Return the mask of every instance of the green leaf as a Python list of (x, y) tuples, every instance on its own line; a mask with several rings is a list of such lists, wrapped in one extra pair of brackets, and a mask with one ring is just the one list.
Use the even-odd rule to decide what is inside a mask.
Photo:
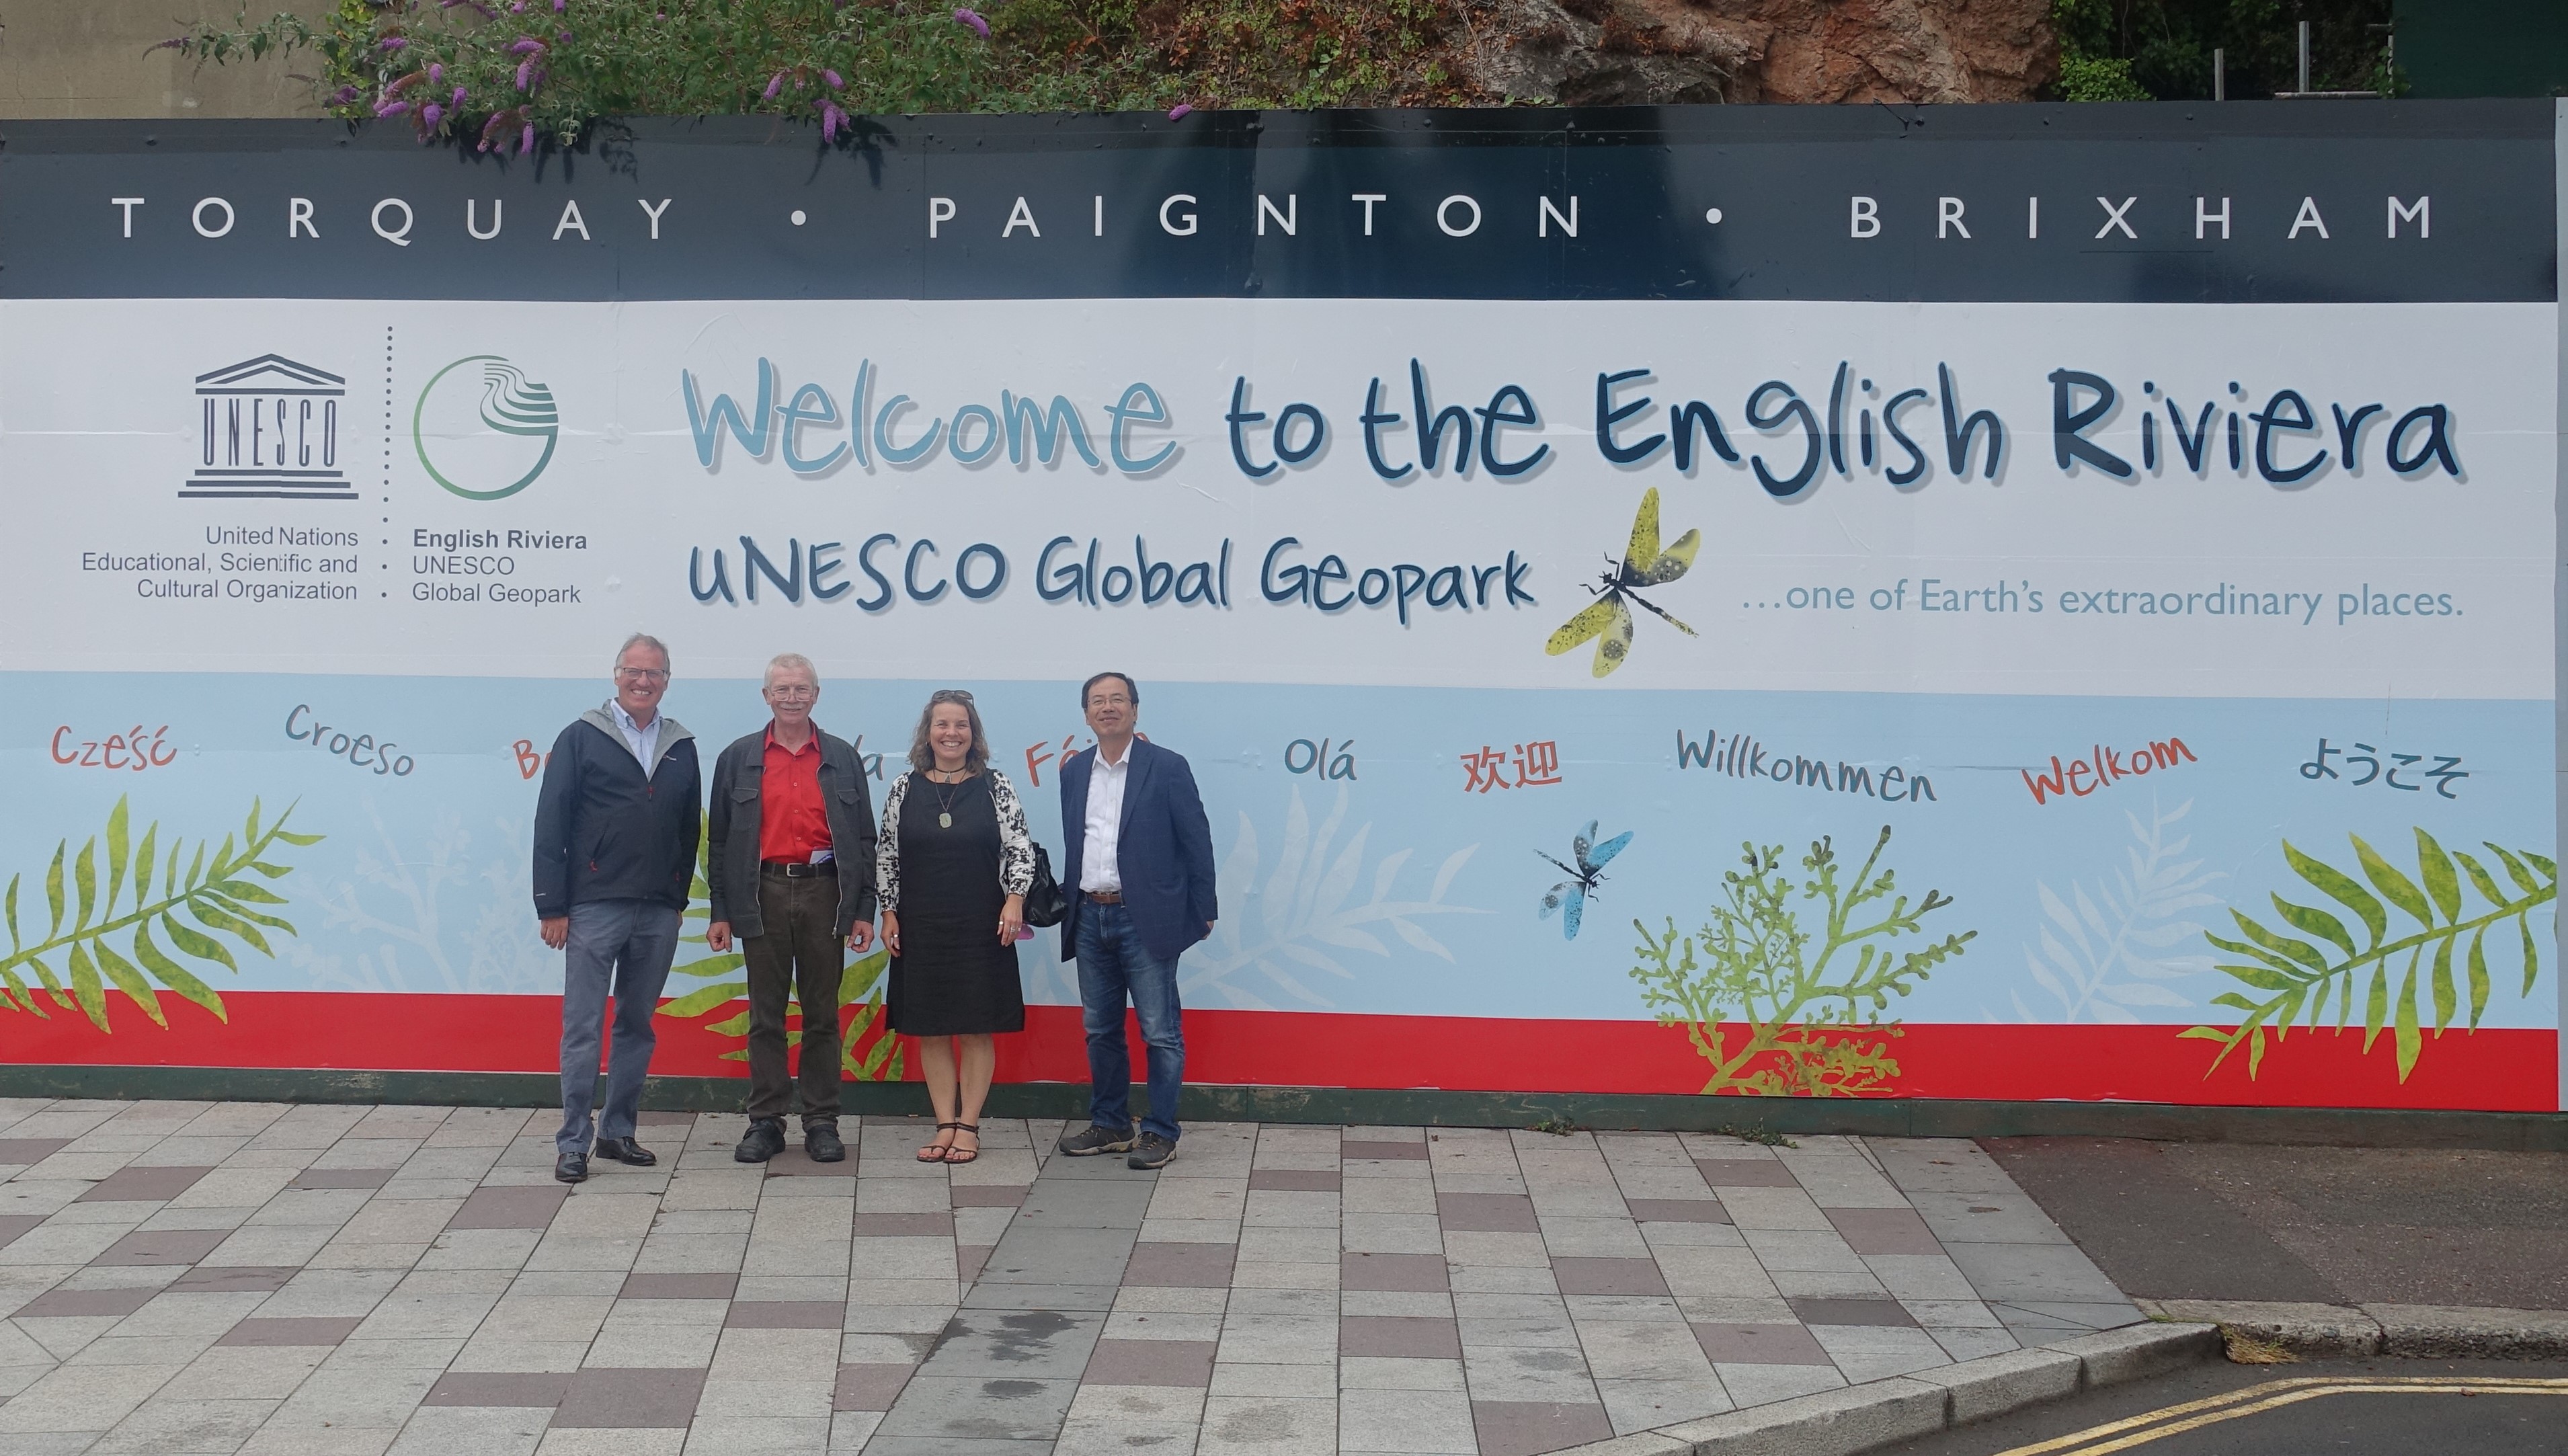
[(2457, 992), (2452, 975), (2452, 960), (2457, 937), (2446, 937), (2439, 942), (2431, 967), (2431, 986), (2435, 1030), (2438, 1034), (2447, 1027), (2457, 1007)]
[(709, 956), (672, 968), (674, 973), (699, 978), (729, 975), (741, 972), (745, 966), (745, 959), (737, 952)]
[(2557, 867), (2555, 861), (2531, 851), (2522, 851), (2522, 856), (2546, 879), (2555, 885), (2557, 878)]
[(236, 879), (225, 879), (203, 887), (230, 900), (253, 904), (283, 905), (288, 903), (286, 899), (260, 886)]
[(2349, 958), (2359, 954), (2359, 950), (2348, 931), (2337, 917), (2322, 910), (2286, 902), (2278, 895), (2268, 895), (2278, 912), (2287, 923), (2306, 934), (2326, 940), (2342, 949)]
[(148, 826), (136, 855), (132, 876), (136, 891), (136, 910), (144, 910), (144, 902), (149, 896), (155, 861), (158, 826), (156, 822)]
[(180, 953), (201, 961), (216, 962), (237, 973), (238, 967), (231, 954), (220, 942), (180, 923), (171, 915), (164, 912), (161, 924), (171, 943)]
[(24, 981), (5, 965), (0, 965), (0, 983), (5, 983), (7, 995), (0, 995), (0, 1005), (5, 1005), (11, 1009), (30, 1011), (40, 1016), (44, 1015)]
[(251, 870), (271, 880), (283, 877), (291, 872), (290, 867), (271, 864), (260, 860), (253, 860), (234, 868)]
[(60, 1000), (63, 985), (48, 965), (40, 958), (31, 957), (24, 963), (35, 971), (43, 985)]
[(112, 1031), (106, 1013), (101, 977), (85, 946), (76, 945), (72, 948), (70, 960), (71, 987), (80, 1007), (100, 1031)]
[(2526, 895), (2537, 895), (2543, 888), (2518, 857), (2503, 848), (2488, 842), (2485, 846), (2495, 853), (2505, 866), (2511, 879)]
[(2328, 959), (2313, 946), (2269, 931), (2240, 912), (2232, 910), (2233, 919), (2248, 938), (2266, 949), (2323, 975), (2329, 970)]
[(2464, 851), (2453, 851), (2454, 857), (2465, 871), (2476, 889), (2493, 906), (2503, 906), (2509, 899), (2499, 888), (2476, 858)]
[(102, 941), (97, 946), (97, 961), (107, 978), (158, 1025), (166, 1028), (167, 1022), (154, 990), (135, 966)]
[(745, 1011), (723, 1021), (708, 1024), (705, 1029), (717, 1035), (736, 1036), (745, 1035), (749, 1029), (750, 1019), (750, 1013)]
[(298, 934), (294, 926), (284, 919), (252, 910), (214, 895), (207, 890), (200, 890), (201, 903), (228, 913), (246, 921), (278, 930), (290, 935)]
[(95, 857), (97, 842), (95, 838), (87, 842), (74, 861), (74, 882), (76, 893), (76, 916), (74, 927), (76, 933), (88, 927), (95, 907), (97, 884)]
[(112, 917), (120, 897), (130, 862), (128, 799), (121, 795), (110, 813), (106, 831), (109, 879), (109, 889), (101, 914)]
[(260, 801), (255, 796), (249, 810), (242, 835), (243, 843), (256, 843), (259, 838), (259, 823), (261, 815)]
[(318, 833), (302, 833), (288, 832), (279, 827), (272, 831), (272, 837), (294, 845), (306, 847), (322, 842), (326, 836)]
[(20, 876), (12, 875), (5, 896), (6, 920), (14, 952), (22, 945), (18, 915), (18, 896)]
[(274, 952), (256, 926), (246, 920), (228, 913), (211, 899), (196, 899), (189, 902), (188, 908), (199, 922), (212, 929), (230, 934), (272, 958)]
[(2524, 976), (2521, 995), (2529, 996), (2539, 973), (2538, 955), (2534, 938), (2529, 926), (2529, 916), (2517, 916), (2522, 942)]
[(2206, 942), (2219, 949), (2252, 957), (2276, 971), (2295, 980), (2307, 979), (2307, 973), (2299, 963), (2269, 952), (2254, 944), (2229, 940), (2205, 931), (2204, 936)]
[(2386, 964), (2376, 962), (2366, 999), (2364, 1050), (2368, 1052), (2388, 1019), (2390, 1001)]
[(2478, 1025), (2491, 989), (2484, 951), (2485, 928), (2473, 935), (2467, 959), (2467, 971), (2469, 986), (2469, 1024), (2474, 1030)]
[(192, 862), (186, 873), (184, 883), (191, 890), (200, 879), (204, 864), (206, 851), (206, 843), (200, 839)]
[(227, 1015), (217, 994), (160, 950), (150, 934), (150, 925), (146, 923), (138, 928), (134, 946), (137, 957), (148, 971), (161, 983), (187, 1000), (209, 1011), (219, 1019), (227, 1019)]
[(47, 939), (51, 940), (59, 933), (65, 911), (64, 863), (68, 841), (58, 841), (57, 851), (49, 866), (46, 885), (51, 921)]
[(743, 998), (747, 990), (745, 982), (711, 984), (659, 1007), (658, 1015), (680, 1019), (692, 1019)]
[(2447, 922), (2456, 922), (2459, 918), (2461, 895), (2453, 863), (2439, 844), (2420, 826), (2413, 830), (2417, 842), (2420, 872), (2426, 891)]
[(2377, 946), (2386, 933), (2387, 915), (2380, 902), (2352, 878), (2303, 853), (2286, 841), (2283, 846), (2287, 864), (2306, 881), (2351, 910), (2362, 920), (2370, 934), (2370, 946)]
[(2412, 1069), (2421, 1048), (2416, 1003), (2416, 977), (2418, 954), (2411, 954), (2399, 996), (2395, 1027), (2395, 1034), (2399, 1077), (2403, 1084)]
[(2222, 964), (2214, 968), (2261, 990), (2277, 992), (2288, 992), (2305, 987), (2308, 979), (2297, 979), (2291, 974), (2261, 966)]
[(2434, 925), (2433, 918), (2424, 896), (2405, 874), (2385, 860), (2362, 837), (2350, 835), (2366, 877), (2387, 899), (2429, 929)]

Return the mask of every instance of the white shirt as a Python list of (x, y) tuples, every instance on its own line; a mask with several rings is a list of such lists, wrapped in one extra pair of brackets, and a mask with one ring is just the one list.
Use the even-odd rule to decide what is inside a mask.
[(1086, 806), (1080, 887), (1081, 891), (1120, 893), (1122, 882), (1117, 858), (1123, 805), (1132, 750), (1128, 743), (1122, 761), (1109, 764), (1100, 746), (1094, 757)]
[(656, 713), (648, 725), (640, 725), (615, 701), (610, 700), (610, 708), (621, 734), (642, 765), (647, 779), (651, 776), (664, 716)]

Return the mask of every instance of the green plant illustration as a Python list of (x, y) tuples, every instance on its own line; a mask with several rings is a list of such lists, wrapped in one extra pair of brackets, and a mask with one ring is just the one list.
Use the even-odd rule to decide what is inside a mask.
[[(1841, 882), (1830, 838), (1816, 840), (1800, 862), (1809, 877), (1798, 883), (1781, 870), (1783, 847), (1745, 844), (1744, 871), (1728, 871), (1708, 925), (1682, 936), (1671, 919), (1657, 936), (1636, 919), (1639, 964), (1631, 972), (1661, 1025), (1684, 1025), (1694, 1046), (1713, 1066), (1703, 1094), (1849, 1096), (1888, 1091), (1901, 1071), (1887, 1044), (1901, 1033), (1896, 1022), (1880, 1019), (1891, 996), (1905, 996), (1940, 964), (1961, 955), (1974, 930), (1902, 954), (1885, 943), (1905, 934), (1923, 934), (1924, 917), (1954, 902), (1932, 889), (1913, 908), (1887, 867), (1875, 871), (1893, 831), (1884, 825), (1869, 855), (1848, 882)], [(1824, 910), (1816, 927), (1805, 929), (1797, 903), (1814, 902)]]
[[(2412, 878), (2357, 836), (2350, 836), (2365, 883), (2284, 843), (2284, 856), (2292, 871), (2360, 922), (2361, 940), (2337, 913), (2269, 896), (2288, 935), (2232, 910), (2242, 941), (2205, 934), (2211, 946), (2246, 960), (2214, 967), (2266, 995), (2263, 1000), (2232, 991), (2211, 999), (2246, 1014), (2236, 1026), (2193, 1025), (2179, 1035), (2222, 1042), (2205, 1077), (2245, 1042), (2251, 1079), (2262, 1066), (2269, 1027), (2278, 1045), (2297, 1019), (2316, 1029), (2333, 996), (2337, 1029), (2351, 1025), (2358, 983), (2363, 983), (2364, 1051), (2369, 1052), (2387, 1026), (2393, 1032), (2399, 1079), (2405, 1082), (2421, 1053), (2424, 1038), (2418, 976), (2422, 968), (2434, 1034), (2439, 1037), (2466, 1004), (2468, 1027), (2476, 1029), (2491, 992), (2487, 936), (2510, 919), (2520, 933), (2522, 994), (2530, 994), (2541, 967), (2530, 915), (2537, 907), (2556, 903), (2557, 867), (2551, 858), (2484, 843), (2513, 889), (2500, 885), (2478, 858), (2465, 851), (2447, 851), (2421, 827), (2414, 829), (2418, 873)], [(2389, 906), (2416, 922), (2418, 931), (2390, 940)], [(2465, 903), (2463, 879), (2485, 908)]]
[[(843, 1076), (866, 1081), (902, 1080), (905, 1070), (898, 1037), (890, 1032), (887, 1021), (888, 952), (881, 947), (845, 967), (839, 989), (839, 1007), (857, 1009), (841, 1039), (840, 1063)], [(673, 973), (709, 983), (663, 1004), (657, 1015), (682, 1019), (693, 1019), (747, 1000), (746, 957), (738, 950), (716, 954), (705, 941), (710, 920), (710, 897), (705, 873), (708, 848), (701, 836), (685, 921), (693, 923), (681, 939), (704, 950), (702, 957), (673, 967)], [(720, 1054), (722, 1059), (746, 1062), (750, 1013), (745, 1004), (736, 1014), (706, 1024), (705, 1029), (719, 1036), (742, 1039), (743, 1045)], [(788, 1047), (799, 1047), (802, 1034), (799, 1024), (799, 999), (789, 991), (788, 1012), (798, 1021), (787, 1028)]]
[[(181, 961), (239, 970), (227, 937), (268, 956), (275, 954), (259, 927), (296, 935), (290, 922), (252, 907), (285, 905), (285, 899), (243, 875), (277, 881), (292, 870), (265, 857), (280, 844), (309, 847), (324, 837), (286, 829), (293, 805), (264, 828), (255, 798), (242, 829), (211, 850), (201, 837), (188, 856), (183, 838), (173, 835), (163, 852), (158, 820), (148, 825), (137, 844), (131, 836), (128, 800), (120, 796), (101, 835), (91, 837), (75, 855), (61, 840), (43, 879), (48, 928), (33, 946), (23, 938), (20, 907), (21, 876), (12, 875), (4, 898), (11, 948), (0, 967), (0, 1007), (51, 1019), (44, 1000), (66, 1010), (77, 1006), (100, 1030), (112, 1032), (105, 992), (120, 991), (157, 1025), (168, 1026), (154, 982), (225, 1019), (222, 999)], [(58, 975), (49, 959), (59, 957), (67, 974)], [(42, 989), (30, 988), (28, 972)]]

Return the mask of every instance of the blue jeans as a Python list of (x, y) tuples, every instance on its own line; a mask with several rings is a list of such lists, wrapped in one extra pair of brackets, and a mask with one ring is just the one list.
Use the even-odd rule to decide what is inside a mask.
[(592, 1141), (591, 1110), (595, 1100), (602, 1023), (611, 987), (615, 1012), (605, 1104), (595, 1135), (626, 1139), (635, 1135), (641, 1094), (656, 1040), (653, 1019), (677, 947), (682, 913), (656, 900), (618, 899), (575, 903), (569, 913), (560, 1048), (563, 1119), (556, 1137), (557, 1152), (587, 1152)]
[(1175, 1116), (1183, 1079), (1184, 1052), (1175, 961), (1157, 959), (1144, 947), (1124, 905), (1082, 905), (1076, 950), (1092, 1084), (1092, 1124), (1122, 1131), (1132, 1127), (1128, 1098), (1130, 1075), (1124, 1012), (1127, 997), (1137, 1016), (1146, 1050), (1148, 1109), (1140, 1128), (1173, 1142), (1180, 1136)]

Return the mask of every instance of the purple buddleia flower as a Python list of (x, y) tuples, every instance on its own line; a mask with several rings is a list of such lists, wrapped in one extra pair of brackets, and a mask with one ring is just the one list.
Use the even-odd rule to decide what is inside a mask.
[(378, 118), (389, 118), (403, 114), (410, 109), (410, 103), (406, 101), (392, 101), (377, 108), (376, 113)]
[(354, 102), (361, 94), (360, 89), (354, 86), (344, 86), (330, 95), (328, 104), (334, 106), (343, 106)]
[(839, 74), (832, 69), (824, 69), (822, 76), (827, 85), (833, 90), (842, 88), (844, 83)]
[(544, 42), (526, 36), (511, 44), (507, 49), (507, 54), (514, 54), (522, 56), (528, 56), (541, 53), (545, 49)]
[(441, 84), (443, 80), (444, 69), (441, 63), (432, 63), (428, 69), (428, 79), (433, 84)]
[(425, 129), (436, 129), (444, 115), (443, 109), (437, 103), (429, 103), (420, 112), (420, 122)]
[(535, 148), (536, 130), (533, 124), (529, 123), (524, 126), (520, 140), (520, 155), (529, 153)]
[(407, 38), (395, 36), (385, 39), (381, 44), (381, 49), (386, 52), (394, 52), (404, 49), (408, 44)]
[(467, 88), (460, 85), (455, 88), (452, 96), (451, 103), (455, 108), (462, 109), (467, 97)]
[(764, 100), (775, 101), (780, 95), (787, 76), (787, 72), (779, 71), (771, 80), (764, 92)]
[(969, 8), (957, 8), (953, 13), (953, 18), (959, 23), (971, 29), (984, 40), (990, 36), (990, 27), (983, 17)]
[(1167, 113), (1167, 119), (1173, 122), (1180, 120), (1191, 113), (1194, 109), (1189, 103), (1180, 103)]
[(824, 103), (822, 109), (823, 133), (824, 141), (834, 141), (834, 136), (838, 127), (845, 119), (845, 115), (832, 103)]
[(563, 13), (566, 8), (566, 0), (553, 0), (553, 9), (555, 13)]
[(558, 32), (558, 41), (566, 45), (573, 40), (573, 36), (570, 31), (565, 30)]
[(515, 14), (523, 14), (526, 8), (525, 0), (514, 0), (510, 7), (510, 13)]
[(528, 91), (533, 67), (532, 61), (528, 60), (520, 64), (515, 73), (515, 86), (521, 93)]

